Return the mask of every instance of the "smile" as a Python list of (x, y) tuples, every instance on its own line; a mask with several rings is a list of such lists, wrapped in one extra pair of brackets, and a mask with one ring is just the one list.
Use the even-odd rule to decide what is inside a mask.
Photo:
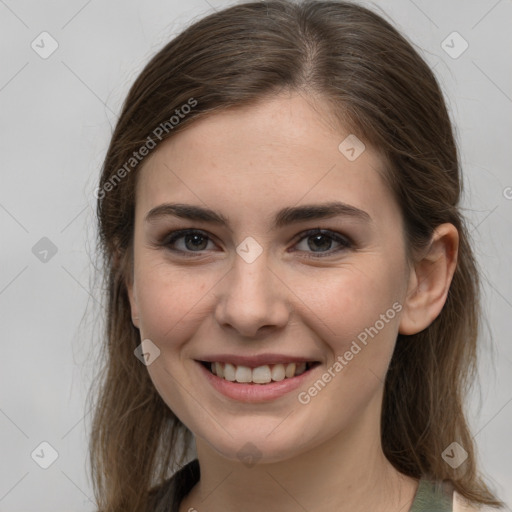
[(322, 369), (319, 361), (309, 362), (262, 364), (252, 368), (248, 366), (230, 363), (195, 360), (197, 367), (205, 380), (215, 391), (228, 398), (238, 402), (255, 403), (272, 401), (289, 394), (312, 379), (318, 368)]
[(209, 362), (203, 361), (202, 364), (214, 375), (227, 381), (241, 383), (266, 384), (273, 382), (279, 382), (283, 380), (295, 377), (300, 375), (319, 363), (317, 362), (299, 362), (271, 364), (262, 365), (252, 368), (242, 365), (235, 365), (230, 363), (216, 362)]

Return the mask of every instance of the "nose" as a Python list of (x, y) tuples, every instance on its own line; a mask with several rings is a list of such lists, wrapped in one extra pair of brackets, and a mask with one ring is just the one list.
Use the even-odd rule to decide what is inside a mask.
[(239, 336), (255, 338), (271, 330), (277, 330), (283, 327), (288, 323), (291, 312), (291, 305), (289, 301), (289, 292), (281, 277), (269, 266), (265, 251), (254, 261), (249, 263), (237, 254), (233, 266), (217, 286), (215, 292), (218, 301), (215, 310), (215, 317), (220, 327), (234, 329)]

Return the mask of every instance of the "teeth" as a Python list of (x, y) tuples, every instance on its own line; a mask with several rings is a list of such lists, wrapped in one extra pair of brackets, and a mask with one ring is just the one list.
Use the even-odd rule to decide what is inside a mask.
[(224, 371), (223, 367), (221, 363), (216, 362), (214, 363), (215, 367), (215, 374), (220, 377), (224, 377)]
[(235, 380), (240, 383), (248, 383), (252, 381), (252, 372), (250, 368), (245, 366), (237, 366), (236, 369), (235, 376)]
[(295, 374), (296, 364), (294, 363), (290, 363), (286, 366), (285, 373), (286, 378), (290, 378), (294, 376)]
[[(224, 366), (224, 374), (223, 378), (229, 381), (235, 381), (235, 373), (236, 369), (235, 368), (232, 364), (228, 363), (227, 362)], [(221, 364), (223, 363), (218, 363)]]
[(273, 366), (271, 373), (272, 380), (276, 381), (280, 381), (284, 379), (285, 379), (285, 369), (283, 364), (277, 364)]
[(307, 363), (298, 363), (295, 370), (295, 376), (299, 375), (305, 372), (307, 368)]
[(270, 367), (267, 365), (263, 365), (265, 366), (260, 366), (253, 369), (251, 377), (252, 382), (260, 384), (270, 383), (272, 379)]
[(232, 382), (246, 383), (265, 384), (273, 381), (277, 382), (289, 378), (300, 375), (308, 369), (308, 363), (303, 362), (299, 363), (278, 364), (270, 365), (263, 365), (252, 369), (244, 365), (236, 366), (229, 363), (214, 362), (210, 364), (211, 372), (219, 377)]

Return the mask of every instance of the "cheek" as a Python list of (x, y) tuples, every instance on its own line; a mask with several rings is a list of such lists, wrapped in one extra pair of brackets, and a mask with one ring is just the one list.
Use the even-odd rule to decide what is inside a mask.
[[(302, 289), (301, 293), (310, 298), (308, 305), (312, 306), (308, 314), (305, 309), (301, 318), (309, 318), (309, 327), (320, 339), (321, 347), (331, 355), (323, 372), (310, 388), (302, 390), (299, 400), (301, 404), (310, 404), (320, 412), (327, 404), (332, 411), (332, 429), (336, 430), (342, 424), (358, 416), (382, 388), (395, 345), (401, 308), (399, 291), (391, 274), (355, 271), (339, 273), (338, 277), (327, 279), (320, 286)], [(323, 416), (319, 412), (318, 419)]]
[[(397, 258), (385, 258), (383, 253), (370, 253), (340, 267), (309, 269), (298, 272), (292, 268), (275, 269), (289, 291), (284, 299), (290, 302), (298, 322), (306, 325), (323, 345), (323, 349), (330, 350), (333, 358), (348, 351), (353, 341), (358, 339), (363, 343), (375, 339), (375, 325), (380, 339), (378, 355), (392, 350), (398, 327), (398, 315), (392, 307), (401, 296), (400, 263)], [(140, 257), (136, 259), (135, 276), (141, 335), (170, 350), (179, 348), (198, 331), (207, 318), (212, 316), (217, 301), (216, 286), (222, 280), (223, 272), (199, 265), (195, 268), (179, 268), (164, 260), (160, 254), (141, 252)], [(384, 343), (384, 338), (390, 338), (392, 343)]]
[(390, 338), (394, 341), (394, 331), (398, 329), (398, 306), (393, 307), (400, 297), (400, 293), (396, 270), (384, 266), (378, 258), (372, 259), (368, 258), (364, 265), (322, 271), (315, 276), (302, 276), (291, 288), (301, 300), (296, 303), (301, 309), (300, 317), (309, 319), (313, 331), (320, 334), (321, 339), (326, 340), (336, 355), (348, 350), (353, 340), (358, 338), (362, 341), (370, 328), (373, 335), (376, 322), (379, 338)]
[(215, 277), (203, 271), (199, 276), (197, 272), (172, 268), (170, 264), (160, 261), (156, 262), (150, 258), (141, 258), (140, 263), (136, 269), (135, 276), (137, 292), (137, 303), (139, 312), (141, 337), (153, 339), (158, 345), (172, 345), (172, 340), (186, 339), (189, 330), (192, 336), (193, 327), (203, 314), (206, 301), (202, 301), (215, 283)]

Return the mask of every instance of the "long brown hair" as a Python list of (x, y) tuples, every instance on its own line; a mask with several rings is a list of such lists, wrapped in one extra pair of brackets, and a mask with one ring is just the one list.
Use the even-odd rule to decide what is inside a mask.
[[(145, 511), (149, 488), (164, 481), (185, 458), (193, 436), (159, 397), (144, 367), (133, 353), (141, 341), (139, 331), (132, 325), (126, 283), (131, 278), (136, 176), (144, 162), (133, 157), (145, 145), (150, 153), (161, 142), (204, 116), (226, 108), (247, 105), (286, 89), (316, 96), (329, 103), (333, 116), (352, 132), (381, 152), (387, 162), (386, 178), (404, 217), (409, 254), (428, 243), (435, 227), (448, 221), (458, 228), (460, 241), (458, 262), (445, 305), (437, 319), (426, 330), (410, 336), (399, 335), (386, 379), (381, 422), (382, 445), (385, 455), (398, 471), (417, 479), (424, 475), (440, 480), (448, 480), (463, 497), (476, 503), (498, 506), (503, 504), (492, 495), (477, 471), (475, 448), (464, 413), (465, 396), (475, 377), (479, 306), (479, 278), (466, 227), (458, 206), (462, 188), (457, 149), (443, 96), (432, 71), (408, 41), (381, 17), (366, 8), (347, 2), (274, 0), (237, 5), (212, 14), (191, 25), (154, 56), (135, 81), (125, 101), (106, 155), (97, 195), (99, 238), (107, 295), (103, 374), (99, 382), (91, 435), (91, 462), (96, 499), (101, 512)], [(465, 463), (455, 470), (442, 459), (442, 452), (455, 440), (469, 455)]]

